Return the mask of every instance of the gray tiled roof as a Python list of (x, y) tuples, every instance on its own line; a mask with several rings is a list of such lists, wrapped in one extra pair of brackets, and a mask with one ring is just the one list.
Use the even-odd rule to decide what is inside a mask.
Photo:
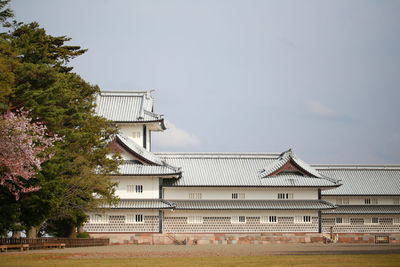
[(336, 187), (341, 185), (339, 184), (333, 184), (329, 179), (311, 177), (296, 175), (282, 173), (278, 175), (270, 177), (262, 178), (261, 183), (262, 186), (277, 187), (332, 187)]
[(158, 157), (154, 154), (148, 151), (141, 146), (136, 143), (132, 140), (122, 134), (118, 134), (117, 137), (118, 141), (119, 141), (127, 148), (138, 155), (151, 163), (159, 165), (163, 165), (163, 161)]
[(118, 204), (117, 204), (113, 206), (105, 205), (101, 206), (101, 208), (123, 209), (169, 209), (174, 207), (166, 201), (159, 199), (121, 199)]
[(297, 176), (276, 176), (264, 178), (260, 177), (260, 171), (278, 159), (280, 154), (244, 153), (155, 153), (155, 155), (164, 160), (171, 165), (181, 167), (183, 172), (182, 177), (177, 180), (170, 180), (165, 182), (164, 186), (259, 186), (279, 186), (279, 182), (284, 186), (311, 186), (320, 187), (337, 186), (337, 184), (324, 177), (320, 178)]
[(288, 210), (286, 209), (295, 210), (314, 210), (331, 209), (336, 207), (330, 203), (320, 200), (166, 200), (170, 203), (175, 206), (175, 209), (180, 210)]
[(324, 165), (315, 165), (315, 168), (318, 169), (321, 174), (337, 179), (341, 179), (343, 185), (335, 189), (327, 190), (322, 192), (323, 195), (400, 195), (400, 166), (355, 166), (347, 166), (343, 165), (339, 166), (331, 165), (332, 166)]
[(102, 91), (96, 100), (96, 112), (97, 114), (115, 122), (146, 122), (163, 120), (161, 115), (156, 114), (152, 112), (153, 106), (153, 99), (149, 91)]
[(151, 165), (146, 165), (138, 164), (137, 162), (133, 161), (124, 161), (119, 167), (119, 174), (121, 175), (138, 176), (144, 176), (148, 175), (157, 176), (171, 176), (173, 175), (177, 177), (181, 174), (181, 172), (180, 168), (176, 168), (168, 165), (157, 166)]
[(400, 215), (400, 206), (398, 205), (342, 205), (344, 206), (340, 206), (334, 210), (329, 210), (322, 212), (325, 214), (395, 214)]

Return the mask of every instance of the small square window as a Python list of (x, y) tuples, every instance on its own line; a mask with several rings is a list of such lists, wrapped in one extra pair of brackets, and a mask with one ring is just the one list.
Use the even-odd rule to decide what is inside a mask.
[(238, 193), (232, 193), (232, 199), (238, 199)]
[(343, 222), (343, 218), (336, 218), (336, 224), (342, 224)]
[(303, 222), (307, 223), (311, 223), (311, 216), (303, 216)]
[(143, 193), (143, 185), (135, 185), (135, 192), (138, 193)]
[(371, 220), (371, 223), (374, 224), (378, 224), (379, 223), (379, 219), (377, 217), (373, 217)]
[(365, 204), (367, 205), (371, 204), (371, 199), (365, 199)]
[(241, 223), (245, 223), (246, 221), (246, 217), (244, 216), (239, 216), (238, 222), (239, 221)]

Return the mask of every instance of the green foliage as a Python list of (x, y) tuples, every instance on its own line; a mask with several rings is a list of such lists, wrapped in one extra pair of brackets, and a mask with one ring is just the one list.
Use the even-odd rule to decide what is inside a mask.
[[(96, 115), (94, 111), (96, 94), (100, 93), (99, 88), (84, 81), (79, 75), (71, 72), (72, 68), (66, 64), (72, 59), (87, 51), (77, 46), (64, 45), (71, 39), (64, 36), (54, 37), (47, 34), (45, 30), (36, 23), (23, 24), (16, 23), (8, 24), (9, 32), (0, 35), (0, 86), (6, 90), (0, 92), (0, 103), (5, 107), (13, 109), (23, 107), (30, 110), (33, 118), (46, 124), (50, 134), (56, 134), (64, 139), (51, 149), (55, 156), (43, 164), (40, 173), (31, 182), (32, 186), (40, 185), (42, 189), (37, 192), (24, 195), (19, 201), (5, 204), (15, 206), (7, 220), (0, 218), (0, 230), (8, 230), (14, 227), (11, 221), (17, 222), (17, 217), (27, 230), (32, 226), (41, 226), (44, 221), (48, 221), (49, 231), (55, 234), (64, 236), (70, 233), (64, 229), (82, 225), (86, 218), (86, 212), (105, 202), (111, 204), (117, 201), (114, 192), (115, 185), (111, 180), (110, 174), (117, 171), (119, 162), (118, 157), (109, 158), (105, 155), (110, 153), (108, 145), (117, 131), (116, 127), (110, 122), (103, 118)], [(0, 202), (0, 211), (4, 208), (3, 201)], [(0, 198), (6, 198), (1, 191)], [(0, 5), (6, 1), (0, 1)]]
[(89, 233), (85, 232), (82, 232), (77, 234), (77, 238), (90, 238), (90, 237)]

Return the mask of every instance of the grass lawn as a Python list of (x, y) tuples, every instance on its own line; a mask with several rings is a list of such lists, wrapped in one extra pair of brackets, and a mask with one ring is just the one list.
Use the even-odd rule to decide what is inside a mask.
[(380, 254), (354, 255), (285, 255), (263, 256), (248, 256), (230, 257), (226, 256), (212, 257), (178, 257), (124, 258), (86, 258), (80, 259), (79, 255), (63, 254), (16, 254), (8, 255), (4, 253), (0, 256), (0, 266), (61, 266), (75, 267), (86, 266), (94, 266), (98, 267), (105, 266), (353, 266), (400, 266), (400, 254), (388, 254), (384, 255)]

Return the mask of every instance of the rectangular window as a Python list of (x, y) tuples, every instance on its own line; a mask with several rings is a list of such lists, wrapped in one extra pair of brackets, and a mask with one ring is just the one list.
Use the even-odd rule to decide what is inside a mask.
[(394, 217), (393, 220), (393, 224), (397, 224), (396, 225), (400, 224), (400, 217)]
[(189, 193), (189, 199), (202, 199), (202, 193)]
[(278, 199), (293, 199), (293, 193), (278, 193)]
[(348, 218), (336, 218), (335, 223), (336, 224), (350, 224), (350, 219)]
[(140, 139), (141, 137), (141, 132), (137, 131), (133, 131), (135, 132), (132, 132), (132, 137), (135, 138)]
[(231, 219), (231, 223), (245, 223), (246, 221), (246, 217), (244, 216), (232, 216)]
[(371, 204), (371, 199), (365, 199), (365, 204), (367, 205)]
[(395, 205), (399, 205), (400, 203), (400, 198), (394, 198), (393, 201), (394, 206)]
[(295, 216), (294, 218), (294, 222), (297, 223), (311, 223), (312, 221), (311, 216)]
[(373, 205), (377, 205), (378, 203), (378, 199), (371, 199), (371, 204)]
[(342, 204), (348, 205), (349, 203), (349, 199), (346, 198), (342, 200)]
[(245, 193), (232, 193), (232, 199), (245, 199)]
[(369, 218), (365, 218), (364, 223), (365, 224), (379, 224), (379, 218), (375, 217), (367, 217)]
[(143, 215), (141, 214), (129, 214), (125, 216), (126, 220), (125, 222), (128, 223), (143, 223)]
[(277, 223), (277, 216), (261, 216), (260, 219), (260, 223)]
[(135, 192), (138, 193), (143, 193), (143, 185), (135, 185)]
[(190, 224), (202, 224), (203, 222), (203, 217), (201, 216), (188, 216), (187, 219), (187, 223)]
[(134, 192), (134, 187), (135, 189), (134, 185), (127, 185), (127, 192)]
[(143, 215), (141, 214), (136, 214), (135, 217), (135, 222), (138, 223), (142, 223), (143, 221)]

